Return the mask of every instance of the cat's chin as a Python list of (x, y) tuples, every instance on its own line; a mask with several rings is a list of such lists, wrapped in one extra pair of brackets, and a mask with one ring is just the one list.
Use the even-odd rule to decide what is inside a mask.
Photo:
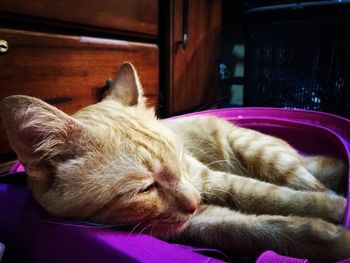
[(161, 222), (156, 224), (151, 232), (147, 233), (154, 236), (161, 237), (167, 236), (179, 233), (185, 229), (188, 225), (190, 220), (184, 220), (186, 221), (176, 222)]

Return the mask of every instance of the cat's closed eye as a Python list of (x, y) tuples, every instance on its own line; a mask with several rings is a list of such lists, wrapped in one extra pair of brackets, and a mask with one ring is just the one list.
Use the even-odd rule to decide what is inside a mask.
[(159, 188), (160, 186), (157, 182), (153, 182), (153, 183), (144, 188), (140, 190), (140, 193), (146, 193), (150, 192)]

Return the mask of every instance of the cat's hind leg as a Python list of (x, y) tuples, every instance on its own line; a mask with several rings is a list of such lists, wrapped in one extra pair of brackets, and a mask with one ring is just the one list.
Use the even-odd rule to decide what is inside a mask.
[(284, 255), (301, 258), (306, 258), (313, 262), (321, 263), (324, 262), (333, 262), (350, 257), (350, 232), (343, 227), (332, 224), (319, 219), (307, 218), (291, 216), (253, 215), (243, 214), (223, 207), (213, 206), (201, 206), (195, 214), (184, 231), (179, 234), (175, 240), (195, 246), (216, 248), (233, 257), (238, 254), (248, 256), (257, 255), (263, 251), (268, 250), (273, 250)]
[(303, 157), (303, 163), (304, 167), (320, 181), (328, 188), (336, 192), (341, 193), (346, 193), (347, 182), (346, 184), (348, 168), (346, 164), (343, 160), (335, 158), (323, 156), (312, 156), (310, 157)]
[(278, 185), (285, 186), (298, 190), (315, 191), (325, 191), (326, 187), (303, 166), (303, 160), (296, 150), (283, 140), (248, 129), (232, 126), (228, 133), (226, 149), (232, 152), (232, 156), (233, 162), (240, 162), (248, 173), (244, 175), (251, 177)]

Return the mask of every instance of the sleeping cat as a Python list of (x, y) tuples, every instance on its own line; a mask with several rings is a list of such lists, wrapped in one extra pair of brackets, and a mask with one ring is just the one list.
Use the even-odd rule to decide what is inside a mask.
[(234, 125), (226, 121), (212, 116), (191, 117), (158, 121), (153, 110), (146, 108), (141, 85), (134, 67), (127, 62), (121, 66), (109, 95), (101, 102), (85, 108), (70, 116), (40, 100), (26, 96), (11, 96), (3, 99), (0, 105), (1, 116), (9, 141), (28, 173), (28, 182), (37, 201), (49, 212), (59, 216), (93, 221), (105, 224), (132, 225), (162, 238), (196, 246), (217, 248), (229, 255), (255, 255), (268, 249), (287, 255), (309, 259), (313, 262), (329, 262), (350, 257), (350, 232), (340, 225), (343, 217), (346, 200), (334, 193), (346, 175), (347, 168), (342, 161), (326, 157), (304, 157), (282, 140)]

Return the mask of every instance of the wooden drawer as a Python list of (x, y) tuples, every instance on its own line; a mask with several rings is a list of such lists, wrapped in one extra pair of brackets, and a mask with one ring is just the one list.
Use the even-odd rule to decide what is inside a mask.
[(150, 35), (158, 35), (158, 0), (139, 0), (135, 1), (123, 0), (107, 0), (91, 1), (69, 0), (60, 0), (58, 1), (46, 0), (26, 1), (20, 0), (0, 0), (0, 11), (33, 16), (61, 21), (70, 22), (86, 25), (142, 33)]
[[(69, 114), (76, 112), (80, 108), (97, 102), (97, 95), (100, 88), (104, 86), (106, 80), (114, 76), (122, 62), (129, 61), (134, 64), (137, 69), (150, 105), (156, 105), (158, 100), (158, 84), (159, 80), (158, 67), (158, 49), (156, 45), (87, 37), (57, 35), (5, 29), (0, 29), (0, 39), (7, 40), (9, 48), (7, 52), (0, 55), (0, 99), (9, 95), (20, 94), (28, 95), (40, 98), (56, 106)], [(10, 151), (1, 125), (0, 132), (0, 156)]]

